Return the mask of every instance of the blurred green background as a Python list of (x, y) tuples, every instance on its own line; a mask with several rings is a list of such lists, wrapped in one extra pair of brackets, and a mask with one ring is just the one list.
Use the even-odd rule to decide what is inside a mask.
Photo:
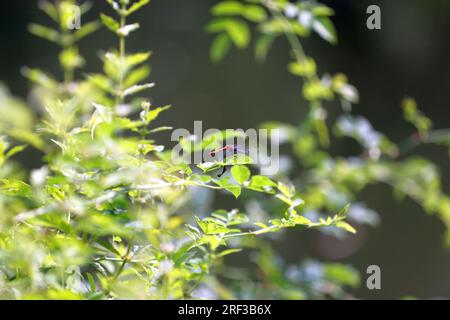
[[(286, 72), (288, 45), (282, 41), (276, 42), (265, 64), (255, 63), (252, 50), (235, 51), (219, 64), (212, 64), (209, 59), (210, 36), (203, 29), (210, 18), (209, 9), (216, 1), (209, 0), (153, 0), (151, 5), (133, 17), (143, 28), (130, 39), (128, 51), (153, 50), (151, 80), (158, 84), (151, 93), (152, 100), (159, 104), (173, 103), (174, 108), (161, 117), (160, 124), (192, 129), (194, 120), (202, 120), (204, 128), (245, 128), (256, 127), (262, 122), (273, 120), (296, 124), (302, 120), (308, 105), (300, 99), (300, 81)], [(344, 72), (360, 92), (361, 100), (352, 112), (366, 116), (377, 129), (395, 141), (405, 139), (413, 129), (402, 120), (400, 101), (406, 94), (416, 98), (421, 109), (432, 119), (436, 129), (450, 127), (450, 2), (446, 0), (370, 0), (328, 0), (323, 2), (335, 9), (336, 14), (334, 18), (340, 42), (335, 48), (315, 36), (304, 41), (305, 50), (318, 61), (320, 72)], [(450, 297), (450, 250), (445, 251), (443, 244), (444, 227), (437, 218), (427, 215), (411, 200), (395, 201), (389, 187), (377, 186), (365, 190), (360, 198), (380, 214), (382, 221), (378, 228), (361, 228), (356, 236), (340, 240), (315, 232), (287, 232), (277, 245), (278, 251), (287, 261), (296, 262), (306, 257), (330, 261), (337, 260), (351, 263), (364, 274), (368, 265), (377, 264), (382, 268), (382, 290), (369, 291), (364, 284), (355, 294), (362, 298), (397, 298), (408, 296), (423, 298)], [(8, 85), (14, 95), (26, 97), (30, 86), (20, 74), (21, 66), (39, 67), (59, 76), (56, 61), (56, 47), (27, 33), (27, 24), (33, 21), (47, 24), (51, 22), (36, 7), (38, 1), (20, 0), (1, 0), (0, 8), (0, 81)], [(100, 71), (99, 50), (115, 46), (113, 35), (102, 28), (96, 36), (88, 38), (81, 43), (81, 52), (87, 60), (86, 70)], [(422, 146), (417, 151), (440, 165), (444, 191), (450, 193), (450, 167), (448, 151), (434, 146)], [(366, 28), (366, 7), (377, 3), (382, 9), (382, 30), (372, 32)], [(333, 147), (333, 155), (348, 155), (357, 153), (357, 146), (348, 142), (341, 142)], [(22, 161), (31, 168), (38, 168), (41, 164), (38, 154), (28, 150), (22, 157)], [(100, 11), (110, 11), (103, 1), (96, 0), (92, 11), (85, 17), (86, 21), (96, 19)], [(340, 106), (328, 105), (330, 115)], [(160, 136), (168, 142), (168, 134)]]

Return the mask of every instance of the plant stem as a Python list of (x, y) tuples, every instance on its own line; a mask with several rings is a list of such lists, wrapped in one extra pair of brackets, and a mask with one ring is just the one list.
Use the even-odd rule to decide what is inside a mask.
[(245, 236), (252, 235), (259, 235), (271, 232), (281, 227), (279, 226), (270, 226), (270, 227), (263, 229), (255, 231), (239, 232), (241, 233), (228, 234), (222, 237), (224, 238), (228, 238)]
[[(265, 1), (265, 5), (272, 14), (275, 17), (282, 21), (282, 24), (289, 28), (288, 32), (284, 32), (284, 36), (285, 35), (293, 51), (295, 58), (297, 62), (301, 62), (306, 61), (307, 57), (304, 50), (302, 45), (298, 38), (295, 34), (293, 29), (289, 22), (279, 11), (276, 5), (270, 0)], [(317, 80), (317, 74), (312, 75), (308, 75), (307, 78), (310, 81)]]
[(398, 145), (398, 153), (395, 157), (399, 157), (404, 154), (411, 151), (422, 144), (442, 144), (450, 142), (450, 129), (443, 129), (439, 130), (434, 130), (429, 132), (425, 135), (421, 136), (419, 133), (415, 133), (403, 141)]
[(134, 240), (132, 239), (131, 239), (128, 245), (126, 253), (123, 257), (122, 263), (121, 264), (119, 268), (113, 278), (113, 282), (115, 282), (123, 271), (125, 266), (130, 260), (129, 254), (130, 254), (133, 244)]

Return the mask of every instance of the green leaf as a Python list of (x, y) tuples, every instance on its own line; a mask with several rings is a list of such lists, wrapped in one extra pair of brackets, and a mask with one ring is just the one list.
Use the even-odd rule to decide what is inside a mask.
[(8, 196), (18, 196), (31, 198), (32, 196), (32, 187), (26, 183), (22, 181), (15, 179), (0, 179), (0, 193), (1, 193)]
[(144, 62), (148, 60), (151, 56), (152, 52), (141, 52), (133, 54), (127, 56), (126, 58), (126, 62), (128, 68), (129, 67), (135, 66)]
[(142, 81), (143, 81), (148, 78), (150, 74), (150, 70), (149, 66), (145, 65), (142, 66), (132, 71), (128, 74), (124, 83), (125, 88), (126, 87), (130, 87), (137, 84)]
[(95, 281), (91, 273), (87, 272), (86, 274), (90, 288), (91, 292), (95, 292), (96, 290), (96, 286)]
[[(95, 110), (87, 124), (90, 129), (91, 137), (93, 140), (94, 138), (95, 130), (99, 124), (104, 123), (108, 123), (112, 121), (112, 113), (110, 109), (106, 107), (96, 103), (92, 103), (95, 109)], [(62, 144), (56, 141), (52, 140), (54, 142), (64, 150), (65, 150), (65, 146)]]
[(116, 248), (110, 243), (106, 240), (101, 239), (97, 239), (96, 242), (98, 244), (112, 253), (118, 256), (120, 256), (120, 254)]
[(84, 59), (79, 55), (77, 47), (71, 47), (64, 50), (60, 52), (59, 58), (61, 65), (66, 69), (72, 70), (79, 67), (83, 66), (84, 62)]
[(9, 149), (7, 153), (5, 155), (5, 159), (9, 159), (10, 158), (16, 154), (21, 152), (28, 146), (24, 145), (20, 145), (18, 146), (14, 146), (13, 148)]
[(233, 194), (235, 198), (238, 198), (240, 196), (241, 192), (241, 187), (237, 185), (225, 185), (224, 187), (225, 189)]
[(341, 218), (345, 218), (346, 215), (351, 205), (352, 204), (348, 204), (346, 205), (338, 212), (337, 216)]
[(216, 169), (220, 167), (220, 165), (214, 162), (203, 162), (197, 165), (197, 167), (201, 169), (204, 172), (208, 172)]
[(116, 1), (112, 0), (106, 0), (107, 3), (117, 12), (119, 12), (121, 10), (120, 6)]
[(149, 130), (148, 133), (155, 133), (165, 131), (173, 130), (173, 127), (166, 126), (162, 126), (160, 127), (159, 127)]
[(334, 15), (334, 10), (331, 8), (327, 6), (323, 5), (319, 5), (313, 8), (312, 8), (311, 12), (316, 16), (330, 16)]
[(237, 20), (230, 20), (230, 22), (227, 27), (227, 30), (230, 37), (233, 42), (236, 46), (237, 47), (241, 49), (244, 48), (248, 45), (250, 38), (250, 32), (248, 27), (247, 24), (241, 21)]
[(226, 18), (222, 18), (218, 19), (215, 19), (210, 22), (206, 27), (207, 32), (214, 33), (226, 31), (228, 23), (230, 19)]
[(406, 121), (410, 122), (418, 131), (423, 137), (432, 127), (433, 125), (432, 120), (427, 117), (418, 109), (417, 104), (415, 100), (409, 97), (402, 99), (403, 115)]
[(102, 13), (100, 14), (100, 18), (103, 24), (110, 30), (116, 33), (119, 30), (120, 26), (119, 22), (118, 22), (114, 19), (113, 18)]
[(279, 35), (283, 33), (288, 34), (295, 34), (301, 37), (309, 35), (309, 30), (298, 22), (297, 20), (286, 20), (277, 17), (272, 19), (261, 24), (261, 30), (264, 34)]
[(126, 14), (127, 16), (135, 12), (141, 8), (151, 2), (149, 1), (151, 0), (140, 0), (140, 1), (133, 3), (133, 5), (127, 10)]
[(304, 225), (308, 226), (312, 224), (312, 222), (310, 220), (303, 216), (297, 215), (293, 220), (293, 222), (297, 225)]
[(124, 27), (120, 27), (117, 31), (117, 34), (122, 36), (126, 37), (132, 32), (136, 30), (140, 27), (139, 23), (133, 23), (133, 24), (122, 26)]
[(140, 115), (141, 120), (147, 124), (148, 124), (159, 116), (160, 113), (169, 109), (170, 107), (171, 109), (171, 105), (165, 105), (167, 106), (160, 107), (154, 108), (156, 109), (146, 110), (142, 111)]
[(351, 225), (344, 221), (340, 221), (336, 222), (336, 227), (346, 230), (348, 232), (355, 234), (356, 232), (356, 231)]
[(283, 193), (286, 197), (290, 198), (294, 196), (295, 194), (295, 188), (292, 184), (288, 184), (290, 185), (280, 182), (278, 182), (278, 187), (279, 191)]
[(231, 168), (231, 173), (234, 179), (240, 184), (242, 184), (250, 178), (250, 171), (246, 166), (242, 165), (236, 165)]
[(316, 72), (317, 71), (317, 67), (315, 62), (314, 59), (307, 57), (309, 58), (303, 59), (305, 60), (290, 63), (288, 67), (289, 70), (292, 74), (297, 75), (303, 77), (313, 76)]
[(277, 184), (269, 178), (264, 176), (256, 175), (252, 177), (250, 182), (249, 187), (250, 188), (257, 191), (261, 191), (265, 192), (270, 191), (275, 187), (277, 187)]
[(207, 218), (203, 220), (201, 220), (197, 217), (196, 216), (197, 223), (204, 233), (208, 235), (226, 233), (230, 232), (230, 229), (214, 220), (210, 218)]
[(60, 38), (60, 36), (58, 32), (47, 27), (37, 24), (33, 23), (29, 25), (29, 32), (37, 36), (45, 39), (51, 42), (58, 43)]
[(341, 285), (345, 285), (353, 287), (358, 287), (360, 283), (360, 277), (357, 271), (350, 267), (342, 264), (336, 263), (327, 263), (324, 268), (324, 277), (329, 280)]
[(243, 7), (241, 3), (237, 1), (222, 1), (224, 2), (220, 2), (212, 7), (210, 12), (214, 15), (218, 16), (227, 15), (240, 15), (242, 11)]
[(114, 93), (112, 81), (106, 76), (102, 74), (92, 74), (87, 77), (90, 83), (96, 87), (102, 90), (110, 93)]
[(219, 32), (227, 32), (230, 38), (236, 46), (241, 49), (246, 47), (250, 39), (250, 31), (246, 23), (240, 20), (232, 18), (219, 18), (221, 19), (216, 19), (211, 22), (207, 27), (207, 31), (212, 33)]
[(214, 180), (215, 183), (226, 190), (232, 193), (235, 197), (236, 198), (238, 198), (241, 193), (241, 187), (238, 185), (229, 183), (229, 177), (223, 177), (223, 178), (218, 180)]
[(261, 229), (265, 229), (270, 228), (265, 224), (260, 222), (257, 222), (253, 224), (255, 225), (261, 228)]
[(269, 221), (271, 224), (278, 227), (283, 226), (284, 223), (283, 222), (281, 219), (273, 219)]
[(139, 85), (134, 85), (124, 90), (124, 94), (123, 92), (124, 97), (141, 92), (141, 91), (154, 87), (155, 84), (153, 83), (149, 83), (145, 84)]
[(234, 155), (225, 159), (225, 162), (221, 162), (222, 165), (239, 165), (250, 164), (254, 162), (252, 160), (248, 155), (244, 154), (234, 154)]
[(332, 22), (329, 18), (325, 17), (322, 17), (315, 19), (313, 23), (313, 28), (318, 35), (325, 40), (332, 44), (336, 44), (337, 42), (337, 37), (335, 28)]
[(98, 30), (100, 26), (100, 24), (96, 21), (92, 21), (94, 22), (87, 23), (82, 25), (81, 28), (74, 33), (74, 36), (76, 40), (80, 40), (85, 37)]
[(267, 19), (267, 14), (265, 10), (261, 7), (257, 5), (249, 5), (245, 6), (242, 12), (242, 15), (247, 19), (253, 22), (261, 22)]
[(38, 7), (44, 12), (51, 18), (56, 22), (58, 21), (58, 12), (56, 6), (54, 5), (50, 2), (45, 0), (42, 0), (38, 2)]
[(290, 206), (294, 205), (293, 204), (293, 201), (288, 197), (280, 193), (275, 196), (282, 201)]
[(255, 44), (255, 57), (258, 62), (264, 62), (267, 56), (268, 52), (276, 37), (273, 35), (266, 35), (262, 34), (257, 40)]
[(231, 40), (227, 33), (222, 33), (215, 37), (215, 38), (211, 46), (210, 53), (210, 57), (213, 62), (218, 62), (222, 60), (228, 52), (231, 46)]

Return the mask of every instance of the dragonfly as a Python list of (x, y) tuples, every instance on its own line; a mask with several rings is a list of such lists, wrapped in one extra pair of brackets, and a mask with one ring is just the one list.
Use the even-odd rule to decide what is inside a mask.
[[(215, 157), (217, 156), (221, 158), (225, 162), (227, 157), (231, 157), (235, 155), (241, 154), (244, 155), (248, 155), (249, 151), (245, 148), (242, 148), (236, 144), (229, 144), (219, 149), (215, 149), (209, 152), (210, 157)], [(227, 170), (227, 165), (224, 165), (221, 173), (218, 174), (218, 177), (221, 177)]]

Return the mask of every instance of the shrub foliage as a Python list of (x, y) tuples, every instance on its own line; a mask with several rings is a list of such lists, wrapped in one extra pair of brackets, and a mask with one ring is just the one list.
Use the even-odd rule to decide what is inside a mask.
[[(147, 97), (155, 83), (148, 82), (150, 51), (130, 53), (127, 49), (127, 43), (140, 24), (130, 21), (135, 11), (147, 9), (148, 0), (107, 0), (111, 10), (100, 15), (100, 21), (85, 23), (77, 31), (69, 28), (74, 0), (41, 1), (39, 6), (53, 21), (53, 27), (31, 24), (29, 32), (59, 45), (58, 61), (62, 75), (61, 80), (38, 68), (23, 68), (23, 74), (32, 82), (30, 105), (10, 95), (5, 87), (0, 88), (0, 280), (0, 297), (20, 299), (84, 299), (131, 298), (148, 299), (219, 298), (292, 298), (347, 297), (347, 288), (359, 286), (359, 275), (351, 266), (335, 263), (321, 263), (311, 260), (288, 266), (272, 251), (273, 236), (287, 228), (302, 229), (317, 228), (326, 232), (351, 234), (357, 231), (346, 221), (347, 215), (357, 223), (377, 224), (378, 216), (360, 202), (349, 208), (348, 203), (357, 201), (358, 192), (369, 184), (386, 183), (392, 186), (396, 194), (413, 198), (429, 212), (437, 213), (446, 225), (450, 227), (450, 198), (441, 191), (438, 170), (428, 159), (404, 156), (420, 143), (450, 144), (448, 130), (432, 130), (431, 121), (418, 110), (414, 100), (408, 98), (403, 102), (405, 117), (417, 131), (404, 142), (397, 145), (375, 130), (365, 118), (351, 116), (349, 107), (358, 101), (358, 93), (343, 74), (319, 76), (315, 60), (305, 54), (300, 41), (314, 32), (334, 45), (338, 40), (330, 17), (333, 10), (317, 2), (305, 1), (293, 4), (280, 0), (222, 1), (211, 8), (213, 19), (206, 30), (214, 34), (210, 58), (217, 62), (225, 57), (232, 45), (242, 50), (250, 44), (253, 24), (256, 31), (255, 58), (263, 61), (276, 38), (286, 37), (292, 49), (288, 70), (303, 80), (302, 95), (310, 104), (308, 116), (297, 125), (268, 122), (264, 127), (283, 129), (293, 147), (295, 160), (302, 166), (302, 177), (283, 172), (274, 177), (253, 174), (248, 162), (220, 162), (195, 166), (173, 163), (170, 150), (154, 140), (154, 133), (172, 128), (157, 124), (158, 115), (171, 107), (153, 105)], [(101, 24), (117, 36), (117, 47), (102, 51), (103, 72), (93, 73), (83, 69), (85, 62), (79, 50), (80, 41), (98, 29)], [(330, 126), (336, 138), (350, 137), (361, 144), (362, 154), (349, 158), (333, 157), (328, 150), (330, 143)], [(215, 209), (208, 211), (207, 200), (213, 193), (224, 193), (244, 203), (246, 210)], [(32, 171), (20, 164), (16, 156), (26, 148), (33, 149), (41, 155), (42, 162)], [(229, 266), (225, 257), (241, 251), (251, 252), (249, 269)], [(327, 120), (326, 103), (336, 99), (342, 101), (343, 115), (333, 121)], [(232, 165), (231, 174), (218, 178), (212, 170)], [(80, 7), (82, 14), (91, 8), (85, 2)]]

